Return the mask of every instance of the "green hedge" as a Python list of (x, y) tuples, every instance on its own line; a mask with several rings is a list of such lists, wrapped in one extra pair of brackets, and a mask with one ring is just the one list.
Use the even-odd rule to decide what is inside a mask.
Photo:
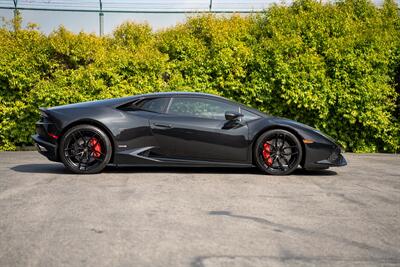
[(314, 0), (295, 1), (291, 6), (274, 5), (262, 14), (247, 16), (226, 16), (202, 15), (191, 17), (186, 22), (156, 33), (147, 24), (123, 23), (111, 35), (103, 37), (85, 33), (74, 34), (62, 27), (48, 35), (44, 35), (32, 25), (25, 29), (21, 28), (20, 18), (0, 28), (0, 150), (13, 150), (17, 146), (31, 144), (30, 136), (34, 131), (34, 124), (38, 117), (38, 108), (82, 101), (123, 96), (158, 91), (198, 91), (218, 94), (254, 107), (271, 114), (291, 118), (318, 128), (337, 139), (348, 151), (365, 152), (383, 151), (390, 152), (399, 151), (399, 101), (398, 94), (400, 78), (400, 18), (397, 6), (393, 0), (386, 1), (382, 7), (377, 7), (366, 0), (347, 0), (335, 3), (321, 4)]

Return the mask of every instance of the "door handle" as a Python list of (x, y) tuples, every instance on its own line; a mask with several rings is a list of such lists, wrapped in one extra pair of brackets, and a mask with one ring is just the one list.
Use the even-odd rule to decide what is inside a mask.
[(168, 129), (173, 127), (169, 124), (155, 123), (153, 123), (153, 126), (159, 128), (164, 128)]

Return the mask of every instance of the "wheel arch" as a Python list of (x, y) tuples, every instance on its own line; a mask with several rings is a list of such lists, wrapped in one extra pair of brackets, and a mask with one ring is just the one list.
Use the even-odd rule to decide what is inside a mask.
[(85, 124), (90, 125), (97, 127), (105, 133), (109, 139), (111, 143), (112, 149), (112, 154), (110, 159), (110, 163), (114, 163), (115, 146), (115, 142), (112, 134), (110, 130), (102, 123), (96, 120), (90, 119), (86, 118), (88, 119), (80, 119), (71, 123), (64, 127), (60, 134), (60, 137), (64, 135), (66, 131), (67, 131), (73, 127), (78, 126), (76, 125), (81, 125)]
[(259, 137), (266, 132), (272, 130), (285, 130), (293, 134), (297, 138), (301, 145), (302, 149), (302, 157), (300, 163), (301, 166), (303, 166), (305, 161), (306, 155), (305, 144), (304, 146), (303, 137), (299, 134), (300, 133), (291, 127), (284, 125), (272, 125), (264, 128), (256, 134), (253, 138), (251, 146), (251, 161), (254, 165), (255, 163), (254, 152), (256, 143)]

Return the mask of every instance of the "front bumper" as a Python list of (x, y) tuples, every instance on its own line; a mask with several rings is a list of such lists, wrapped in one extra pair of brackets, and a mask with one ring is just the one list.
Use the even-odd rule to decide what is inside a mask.
[(39, 153), (40, 153), (52, 161), (59, 161), (57, 150), (57, 145), (55, 144), (53, 144), (43, 139), (40, 135), (36, 134), (31, 136)]
[(340, 147), (335, 145), (312, 144), (308, 144), (306, 148), (306, 160), (303, 166), (306, 169), (326, 169), (330, 167), (337, 167), (346, 166), (347, 162), (343, 155)]
[(347, 162), (343, 155), (339, 153), (340, 154), (337, 154), (333, 153), (330, 157), (330, 158), (316, 162), (317, 164), (324, 165), (328, 167), (337, 167), (346, 166), (347, 164)]

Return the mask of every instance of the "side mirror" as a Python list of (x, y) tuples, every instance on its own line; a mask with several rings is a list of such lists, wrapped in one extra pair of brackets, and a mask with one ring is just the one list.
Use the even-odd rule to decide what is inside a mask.
[(229, 121), (237, 120), (239, 118), (243, 116), (244, 115), (238, 112), (232, 111), (226, 111), (225, 114), (225, 119)]

